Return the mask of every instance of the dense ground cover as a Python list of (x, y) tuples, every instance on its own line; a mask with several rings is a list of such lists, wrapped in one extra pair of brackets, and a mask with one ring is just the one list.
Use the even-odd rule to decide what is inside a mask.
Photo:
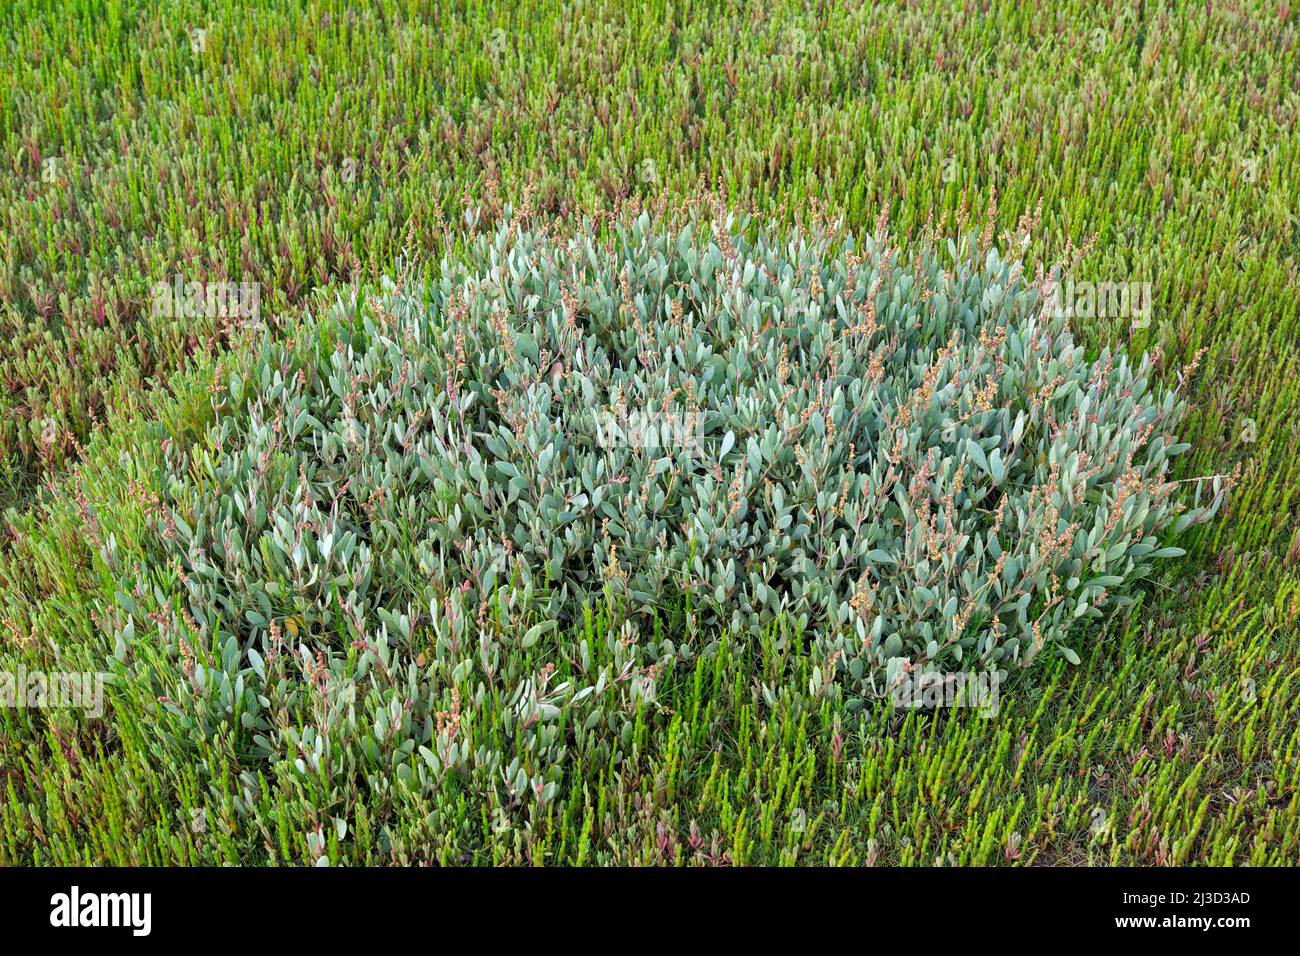
[[(823, 693), (804, 643), (775, 628), (757, 640), (719, 631), (717, 652), (658, 674), (653, 702), (623, 681), (584, 702), (603, 716), (561, 734), (530, 722), (577, 660), (594, 673), (624, 668), (626, 648), (597, 621), (534, 638), (527, 653), (502, 653), (502, 682), (519, 700), (460, 700), (419, 668), (393, 679), (469, 744), (505, 750), (501, 778), (463, 788), (424, 777), (444, 755), (390, 754), (385, 772), (350, 765), (312, 774), (316, 740), (300, 740), (304, 763), (267, 763), (231, 735), (208, 740), (141, 685), (123, 685), (104, 721), (25, 709), (0, 709), (0, 860), (146, 862), (366, 860), (801, 862), (1295, 862), (1300, 852), (1297, 464), (1297, 79), (1294, 17), (1285, 5), (939, 6), (901, 10), (845, 4), (523, 5), (508, 15), (487, 6), (307, 4), (307, 11), (213, 9), (197, 4), (11, 4), (4, 11), (0, 178), (0, 443), (6, 534), (0, 565), (5, 668), (99, 668), (116, 641), (104, 607), (103, 547), (128, 551), (148, 534), (151, 484), (173, 446), (203, 442), (216, 393), (251, 359), (238, 321), (153, 314), (150, 289), (160, 280), (260, 282), (261, 317), (290, 336), (318, 288), (391, 271), (403, 250), (427, 277), (469, 202), (491, 222), (505, 197), (563, 221), (666, 194), (672, 203), (712, 187), (732, 204), (787, 219), (819, 206), (864, 232), (883, 214), (900, 238), (997, 197), (996, 234), (1038, 209), (1026, 265), (1075, 258), (1080, 282), (1151, 282), (1151, 316), (1074, 317), (1079, 342), (1163, 352), (1158, 375), (1191, 397), (1184, 475), (1242, 472), (1218, 520), (1181, 541), (1191, 554), (1155, 583), (1136, 612), (1099, 625), (1074, 666), (1061, 659), (1003, 690), (999, 714), (896, 715), (887, 705), (852, 715)], [(274, 665), (310, 684), (329, 677), (287, 653)], [(378, 740), (409, 718), (362, 710)], [(520, 796), (539, 781), (545, 800)]]

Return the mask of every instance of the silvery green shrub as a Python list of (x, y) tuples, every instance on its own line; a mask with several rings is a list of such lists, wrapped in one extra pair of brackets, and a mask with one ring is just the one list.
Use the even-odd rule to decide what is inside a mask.
[(269, 336), (248, 374), (228, 381), (217, 423), (192, 456), (174, 456), (166, 503), (168, 548), (185, 575), (185, 609), (201, 632), (227, 634), (235, 657), (289, 632), (305, 654), (373, 641), (402, 647), (422, 633), (459, 667), (490, 674), (513, 645), (481, 642), (485, 619), (536, 635), (535, 621), (578, 621), (591, 606), (616, 607), (634, 631), (659, 614), (684, 610), (688, 624), (666, 644), (668, 656), (697, 653), (711, 628), (753, 634), (781, 619), (811, 638), (821, 654), (820, 680), (843, 682), (851, 699), (882, 693), (908, 669), (1013, 668), (1055, 652), (1069, 658), (1157, 560), (1182, 553), (1163, 541), (1217, 509), (1223, 489), (1169, 481), (1182, 407), (1174, 393), (1155, 386), (1150, 361), (1107, 351), (1090, 360), (1050, 307), (1050, 277), (1030, 281), (1015, 262), (953, 242), (904, 256), (880, 239), (766, 230), (744, 220), (664, 228), (643, 216), (598, 238), (584, 230), (559, 240), (514, 221), (476, 239), (424, 289), (389, 282), (307, 322), (293, 347)]

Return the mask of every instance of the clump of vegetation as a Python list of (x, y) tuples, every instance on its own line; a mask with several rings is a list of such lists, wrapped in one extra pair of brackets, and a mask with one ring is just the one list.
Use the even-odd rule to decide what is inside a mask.
[[(153, 565), (179, 568), (185, 591), (179, 640), (206, 641), (220, 633), (255, 660), (273, 654), (272, 631), (287, 632), (310, 654), (342, 654), (350, 644), (398, 648), (426, 629), (449, 666), (488, 676), (501, 661), (475, 652), (485, 617), (524, 634), (534, 619), (571, 625), (597, 604), (644, 630), (685, 599), (686, 628), (651, 653), (661, 667), (695, 656), (697, 633), (758, 633), (781, 618), (814, 638), (826, 679), (847, 676), (854, 698), (882, 695), (910, 669), (1005, 668), (1027, 664), (1049, 645), (1078, 662), (1066, 639), (1119, 602), (1156, 559), (1182, 553), (1160, 540), (1215, 511), (1221, 486), (1191, 511), (1167, 475), (1182, 409), (1172, 392), (1150, 387), (1150, 365), (1107, 353), (1088, 362), (1036, 282), (991, 250), (973, 259), (968, 243), (923, 251), (908, 263), (884, 240), (838, 241), (828, 230), (788, 235), (729, 221), (667, 230), (644, 215), (599, 242), (584, 232), (560, 241), (510, 222), (479, 238), (424, 291), (389, 288), (307, 321), (295, 350), (270, 336), (246, 373), (231, 377), (204, 442), (168, 455), (153, 524), (166, 546)], [(230, 716), (259, 713), (260, 681), (249, 679), (240, 702), (200, 682), (198, 697), (220, 695)], [(115, 609), (124, 626), (141, 618), (131, 600)], [(128, 575), (117, 593), (141, 589)]]

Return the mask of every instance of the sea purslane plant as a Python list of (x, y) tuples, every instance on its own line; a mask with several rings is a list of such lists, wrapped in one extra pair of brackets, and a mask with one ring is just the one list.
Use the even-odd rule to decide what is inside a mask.
[(219, 630), (260, 660), (271, 632), (329, 653), (359, 642), (411, 643), (416, 632), (489, 674), (501, 661), (479, 649), (486, 619), (514, 626), (526, 646), (551, 622), (577, 621), (595, 604), (618, 608), (631, 634), (670, 613), (683, 616), (655, 654), (691, 656), (717, 628), (752, 634), (783, 620), (815, 644), (823, 680), (843, 685), (850, 700), (880, 695), (910, 669), (1013, 669), (1055, 652), (1073, 661), (1099, 616), (1125, 601), (1156, 560), (1181, 554), (1165, 538), (1212, 514), (1223, 492), (1219, 482), (1171, 483), (1181, 402), (1153, 381), (1153, 362), (1106, 350), (1090, 360), (1051, 307), (1051, 276), (1029, 280), (1018, 264), (968, 242), (929, 245), (905, 257), (880, 235), (852, 240), (817, 231), (783, 233), (733, 219), (662, 228), (645, 216), (625, 225), (558, 238), (513, 221), (475, 239), (425, 287), (390, 282), (307, 322), (293, 347), (269, 336), (249, 373), (222, 384), (222, 409), (200, 451), (173, 455), (161, 526), (185, 582), (185, 610), (200, 633)]

